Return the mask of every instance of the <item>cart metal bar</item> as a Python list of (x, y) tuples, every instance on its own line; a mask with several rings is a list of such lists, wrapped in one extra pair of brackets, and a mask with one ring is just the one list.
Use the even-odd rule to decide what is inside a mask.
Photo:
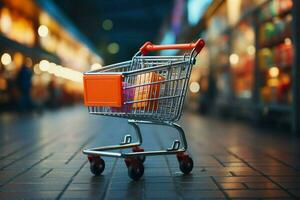
[(186, 150), (182, 148), (183, 149), (173, 150), (174, 151), (164, 150), (151, 151), (143, 152), (137, 152), (123, 153), (104, 151), (86, 150), (83, 151), (84, 154), (96, 155), (100, 156), (115, 157), (124, 158), (128, 157), (141, 156), (150, 156), (165, 155), (176, 154), (181, 153), (186, 151)]
[[(139, 156), (143, 155), (148, 156), (162, 155), (175, 154), (186, 151), (188, 147), (185, 135), (183, 130), (180, 125), (170, 122), (158, 122), (146, 121), (132, 120), (128, 120), (128, 124), (129, 124), (134, 127), (137, 138), (138, 141), (134, 143), (108, 146), (99, 147), (88, 149), (83, 150), (83, 153), (86, 154), (103, 156), (114, 157), (122, 157)], [(180, 139), (179, 145), (183, 144), (182, 145), (182, 147), (177, 149), (172, 150), (172, 149), (150, 151), (144, 152), (137, 152), (125, 153), (111, 152), (107, 150), (123, 149), (128, 148), (129, 148), (142, 145), (142, 140), (140, 128), (139, 128), (138, 124), (157, 125), (168, 126), (173, 128), (176, 129), (179, 135)], [(173, 143), (176, 141), (177, 143), (176, 139)]]
[[(160, 65), (152, 67), (145, 68), (134, 70), (123, 72), (108, 72), (102, 69), (105, 69), (103, 68), (98, 70), (86, 72), (83, 74), (90, 74), (88, 75), (99, 74), (123, 74), (125, 76), (130, 76), (138, 74), (141, 74), (150, 71), (150, 72), (153, 71), (161, 70), (165, 68), (172, 67), (180, 66), (180, 65), (189, 62), (187, 61), (181, 61), (179, 62), (175, 62), (162, 65)], [(111, 69), (110, 67), (109, 69)]]
[(124, 149), (133, 147), (142, 145), (138, 142), (134, 142), (136, 143), (124, 144), (114, 145), (108, 146), (98, 147), (92, 148), (89, 150), (96, 151), (111, 150), (120, 149)]
[(166, 99), (179, 98), (180, 96), (181, 95), (177, 95), (173, 96), (168, 96), (156, 98), (147, 99), (132, 101), (124, 102), (124, 104), (130, 104), (144, 102), (153, 101)]
[(149, 83), (142, 84), (138, 85), (135, 85), (123, 87), (123, 89), (129, 89), (139, 87), (145, 86), (158, 84), (163, 83), (165, 83), (177, 81), (187, 79), (185, 78), (176, 78), (178, 79), (166, 80), (160, 81), (156, 81)]
[(130, 59), (129, 61), (126, 61), (114, 64), (109, 65), (102, 67), (99, 69), (88, 71), (83, 74), (90, 74), (100, 72), (107, 70), (108, 70), (118, 67), (126, 65), (130, 65), (131, 63)]
[[(102, 72), (116, 68), (122, 66), (126, 65), (130, 65), (132, 61), (130, 60), (128, 61), (126, 61), (114, 64), (109, 65), (102, 67), (99, 69), (88, 71), (83, 74), (91, 74), (95, 73)], [(147, 56), (147, 59), (149, 59), (149, 61), (157, 61), (157, 59), (168, 61), (178, 61), (178, 59), (181, 59), (187, 57), (185, 56)], [(137, 56), (137, 58), (143, 58), (143, 56)]]
[(144, 68), (136, 70), (134, 70), (122, 73), (125, 74), (123, 75), (129, 76), (145, 73), (149, 71), (156, 71), (161, 70), (167, 68), (173, 67), (173, 68), (181, 65), (185, 63), (187, 63), (187, 61), (179, 61), (181, 62), (177, 62), (171, 63), (171, 62), (167, 64), (155, 66), (153, 67)]

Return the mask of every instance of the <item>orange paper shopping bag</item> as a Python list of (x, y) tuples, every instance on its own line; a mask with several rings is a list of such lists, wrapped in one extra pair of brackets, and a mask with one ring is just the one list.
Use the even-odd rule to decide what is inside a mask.
[(154, 72), (151, 72), (143, 74), (137, 76), (136, 80), (135, 85), (143, 85), (135, 88), (137, 89), (135, 89), (134, 101), (140, 101), (133, 104), (133, 108), (137, 109), (152, 110), (157, 110), (158, 106), (158, 101), (157, 99), (160, 95), (160, 84), (162, 83), (154, 83), (164, 80), (164, 77)]

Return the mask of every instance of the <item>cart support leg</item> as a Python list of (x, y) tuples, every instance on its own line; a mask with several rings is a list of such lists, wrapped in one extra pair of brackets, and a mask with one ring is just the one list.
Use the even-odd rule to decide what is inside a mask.
[(122, 154), (117, 152), (107, 152), (107, 150), (123, 149), (128, 148), (140, 146), (142, 143), (143, 142), (141, 132), (137, 122), (133, 120), (128, 120), (128, 124), (132, 126), (134, 128), (136, 136), (137, 136), (137, 141), (133, 143), (131, 141), (131, 135), (126, 135), (124, 138), (123, 142), (120, 143), (122, 144), (117, 145), (105, 146), (92, 148), (88, 149), (84, 149), (83, 152), (84, 154), (93, 155), (99, 155), (115, 157), (122, 157)]
[(188, 147), (185, 135), (183, 130), (180, 125), (179, 125), (175, 123), (170, 123), (170, 125), (168, 126), (174, 127), (178, 132), (180, 136), (180, 138), (183, 144), (183, 149), (186, 151)]
[[(182, 147), (181, 149), (187, 150), (188, 147), (184, 131), (183, 130), (180, 125), (176, 124), (177, 123), (167, 122), (157, 122), (143, 121), (127, 120), (130, 121), (136, 124), (144, 124), (159, 125), (168, 126), (173, 128), (176, 129), (179, 134), (180, 139), (182, 143)], [(173, 143), (177, 148), (175, 149), (179, 149), (178, 142), (180, 145), (181, 143), (177, 140), (176, 139)], [(172, 151), (172, 148), (170, 148), (170, 151)], [(172, 147), (174, 146), (173, 144)]]
[(143, 142), (143, 141), (140, 129), (136, 122), (137, 121), (129, 120), (128, 119), (128, 124), (132, 126), (134, 128), (137, 138), (137, 143), (139, 143), (139, 144), (138, 146), (142, 144)]
[[(178, 140), (173, 141), (173, 145), (172, 143), (171, 148), (166, 149), (168, 150), (144, 152), (138, 153), (138, 152), (133, 155), (136, 155), (140, 154), (151, 155), (168, 154), (172, 154), (178, 152), (184, 152), (186, 151), (188, 147), (184, 131), (183, 130), (180, 125), (170, 122), (157, 122), (145, 121), (129, 120), (131, 123), (136, 124), (136, 125), (138, 128), (137, 124), (142, 124), (159, 125), (168, 126), (173, 128), (176, 129), (179, 135), (180, 139), (180, 141)], [(129, 156), (134, 154), (130, 153), (125, 155)]]

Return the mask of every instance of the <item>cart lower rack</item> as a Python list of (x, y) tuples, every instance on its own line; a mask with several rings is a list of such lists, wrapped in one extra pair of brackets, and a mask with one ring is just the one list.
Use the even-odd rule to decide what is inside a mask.
[[(186, 153), (187, 147), (187, 143), (183, 129), (175, 122), (179, 120), (181, 115), (192, 67), (196, 61), (196, 57), (200, 52), (204, 46), (204, 41), (200, 38), (196, 43), (168, 45), (154, 45), (147, 41), (135, 55), (132, 60), (107, 66), (97, 70), (86, 72), (84, 75), (84, 100), (90, 114), (127, 118), (129, 124), (134, 128), (137, 138), (137, 142), (132, 142), (132, 135), (125, 135), (120, 144), (116, 145), (93, 148), (83, 150), (83, 153), (88, 155), (91, 172), (96, 175), (100, 175), (104, 171), (105, 163), (102, 157), (104, 156), (124, 158), (126, 166), (128, 167), (128, 174), (132, 179), (137, 180), (141, 178), (144, 172), (144, 163), (146, 156), (150, 156), (172, 154), (176, 154), (179, 164), (180, 170), (185, 174), (189, 174), (193, 168), (193, 159)], [(179, 136), (178, 140), (173, 141), (168, 149), (152, 151), (145, 151), (141, 146), (143, 142), (142, 134), (138, 124), (157, 125), (162, 125), (171, 127), (178, 132)], [(145, 56), (150, 51), (166, 50), (169, 49), (189, 50), (191, 51), (180, 56)], [(132, 152), (128, 153), (112, 151), (124, 148), (132, 148)]]

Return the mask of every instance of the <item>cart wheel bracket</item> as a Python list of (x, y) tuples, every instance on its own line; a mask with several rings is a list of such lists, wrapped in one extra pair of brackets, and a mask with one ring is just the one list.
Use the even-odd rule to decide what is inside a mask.
[(174, 142), (173, 140), (173, 143), (170, 149), (169, 147), (167, 150), (170, 151), (174, 151), (179, 149), (180, 148), (180, 144), (181, 144), (179, 140), (175, 140)]
[(128, 134), (129, 135), (125, 135), (122, 142), (121, 141), (120, 145), (130, 144), (132, 141), (132, 136)]

